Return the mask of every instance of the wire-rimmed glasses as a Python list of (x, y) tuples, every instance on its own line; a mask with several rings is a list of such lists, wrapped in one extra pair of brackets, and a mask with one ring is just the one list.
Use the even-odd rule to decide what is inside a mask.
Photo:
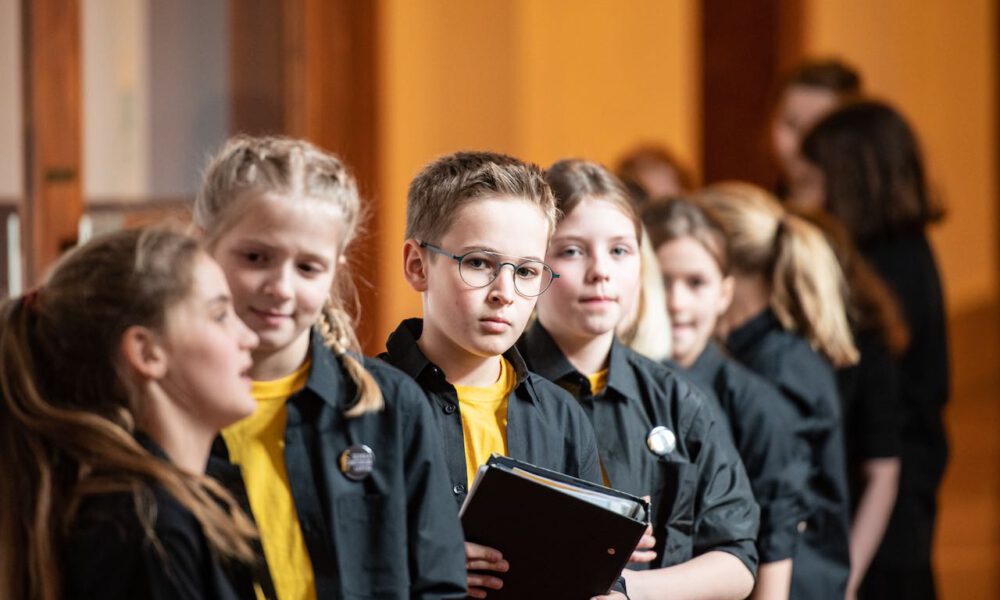
[(505, 264), (511, 266), (515, 290), (521, 295), (527, 297), (536, 297), (545, 292), (551, 284), (559, 275), (541, 260), (525, 259), (518, 263), (503, 260), (503, 255), (485, 250), (473, 250), (461, 255), (456, 255), (430, 243), (420, 241), (419, 246), (448, 257), (458, 262), (460, 278), (472, 288), (484, 288), (494, 282)]

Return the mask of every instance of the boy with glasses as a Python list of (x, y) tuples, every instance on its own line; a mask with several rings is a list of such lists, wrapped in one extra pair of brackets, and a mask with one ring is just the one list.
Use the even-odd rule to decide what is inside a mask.
[[(543, 261), (556, 221), (555, 202), (539, 168), (502, 154), (461, 152), (433, 160), (411, 183), (408, 195), (406, 240), (403, 245), (404, 277), (422, 297), (423, 319), (405, 319), (388, 339), (384, 359), (411, 375), (431, 397), (458, 506), (463, 502), (479, 468), (494, 452), (598, 483), (602, 482), (594, 433), (582, 408), (563, 389), (528, 371), (514, 345), (527, 324), (537, 299), (558, 277)], [(511, 568), (496, 549), (466, 543), (469, 597), (484, 598), (488, 589), (500, 589), (502, 573)]]

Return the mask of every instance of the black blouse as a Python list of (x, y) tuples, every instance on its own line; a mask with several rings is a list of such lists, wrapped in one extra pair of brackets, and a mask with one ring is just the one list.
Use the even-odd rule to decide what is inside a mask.
[[(154, 532), (158, 541), (158, 548), (148, 537), (138, 517), (133, 496), (129, 493), (101, 494), (85, 500), (62, 548), (63, 574), (63, 598), (85, 599), (217, 600), (249, 599), (254, 597), (249, 572), (243, 577), (236, 576), (242, 569), (232, 564), (226, 571), (216, 553), (210, 546), (197, 519), (172, 496), (160, 487), (150, 489), (155, 505)], [(148, 437), (137, 435), (137, 439), (156, 457), (167, 460), (163, 451)]]
[(948, 444), (941, 411), (948, 399), (950, 379), (946, 320), (941, 282), (933, 252), (925, 236), (918, 234), (872, 242), (861, 248), (863, 254), (893, 291), (901, 303), (910, 334), (910, 344), (898, 363), (899, 400), (902, 412), (902, 462), (899, 492), (895, 509), (873, 567), (908, 568), (929, 568), (935, 527), (937, 494), (948, 459)]
[(794, 557), (791, 594), (792, 599), (843, 599), (849, 572), (849, 507), (845, 453), (839, 394), (832, 366), (812, 349), (804, 339), (784, 330), (771, 310), (765, 310), (730, 334), (728, 344), (734, 358), (767, 379), (779, 389), (792, 408), (796, 417), (795, 430), (808, 446), (810, 458), (810, 472), (806, 494), (809, 516)]
[[(759, 509), (751, 490), (749, 480), (726, 428), (699, 389), (679, 379), (671, 369), (638, 354), (615, 341), (609, 357), (608, 384), (603, 392), (594, 396), (587, 378), (573, 367), (546, 330), (536, 322), (517, 343), (531, 368), (570, 392), (581, 403), (597, 432), (601, 463), (612, 487), (637, 495), (652, 495), (652, 516), (659, 560), (635, 568), (658, 568), (682, 563), (698, 555), (717, 550), (734, 554), (755, 574), (759, 557), (754, 543), (759, 527)], [(676, 435), (676, 448), (663, 459), (652, 454), (646, 444), (647, 435), (654, 426), (665, 426)]]
[(798, 418), (792, 408), (772, 384), (723, 354), (715, 342), (710, 342), (686, 374), (716, 403), (728, 422), (737, 448), (748, 472), (755, 497), (761, 508), (761, 526), (757, 542), (761, 563), (775, 562), (793, 557), (799, 537), (798, 526), (807, 516), (805, 492), (810, 469), (808, 450), (793, 430)]

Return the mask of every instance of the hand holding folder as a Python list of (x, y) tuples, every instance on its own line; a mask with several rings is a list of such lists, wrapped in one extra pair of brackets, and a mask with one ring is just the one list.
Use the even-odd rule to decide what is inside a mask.
[(643, 499), (495, 454), (480, 470), (460, 513), (467, 541), (495, 548), (501, 552), (510, 565), (508, 573), (496, 574), (505, 582), (501, 590), (490, 590), (487, 597), (491, 599), (519, 599), (544, 598), (574, 600), (605, 594), (616, 580), (646, 528), (649, 512), (648, 503)]

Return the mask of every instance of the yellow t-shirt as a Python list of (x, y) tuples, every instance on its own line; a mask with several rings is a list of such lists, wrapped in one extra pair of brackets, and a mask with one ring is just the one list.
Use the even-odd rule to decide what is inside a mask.
[(602, 370), (587, 376), (590, 386), (592, 395), (596, 396), (602, 393), (607, 386), (608, 374), (608, 369), (606, 368)]
[(485, 463), (492, 453), (507, 455), (507, 415), (508, 397), (516, 384), (516, 372), (506, 359), (501, 358), (501, 365), (499, 377), (495, 383), (486, 387), (464, 386), (455, 386), (459, 401), (463, 427), (468, 479), (468, 486), (472, 485), (479, 467)]
[(308, 380), (311, 362), (307, 361), (303, 366), (289, 376), (274, 381), (254, 381), (252, 393), (257, 401), (257, 407), (253, 414), (222, 431), (232, 463), (240, 465), (250, 503), (261, 538), (262, 546), (279, 600), (315, 600), (316, 594), (313, 570), (301, 530), (291, 493), (284, 455), (287, 414), (286, 402), (289, 397), (303, 388)]

